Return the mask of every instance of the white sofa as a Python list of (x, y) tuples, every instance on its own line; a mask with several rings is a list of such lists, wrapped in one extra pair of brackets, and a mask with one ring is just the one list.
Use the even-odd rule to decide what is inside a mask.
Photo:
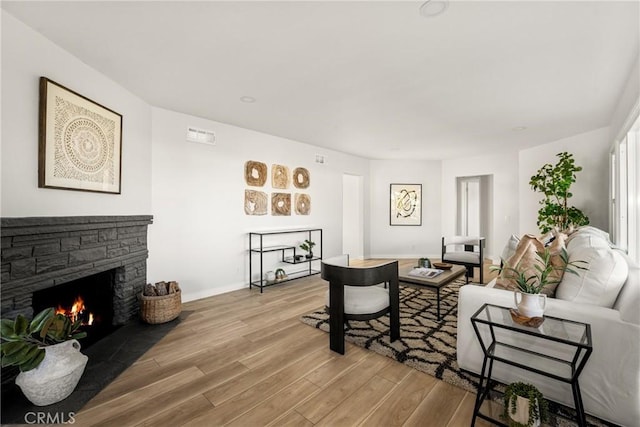
[[(572, 301), (555, 298), (548, 299), (545, 315), (553, 316), (587, 323), (591, 325), (593, 351), (579, 379), (585, 412), (613, 423), (631, 427), (640, 426), (640, 268), (620, 250), (610, 249), (621, 254), (628, 267), (626, 279), (611, 308), (582, 302), (577, 297)], [(458, 310), (457, 361), (461, 369), (481, 373), (483, 354), (470, 320), (473, 314), (485, 303), (513, 307), (513, 292), (497, 288), (468, 285), (460, 289)], [(524, 381), (536, 385), (547, 398), (574, 408), (570, 385), (497, 362), (494, 366), (492, 378), (505, 383)], [(553, 352), (559, 350), (546, 342), (535, 342), (536, 346), (543, 345)], [(570, 258), (578, 245), (570, 242), (567, 247)], [(594, 235), (598, 232), (591, 227), (582, 234)], [(562, 281), (558, 288), (558, 296), (562, 285)], [(586, 289), (591, 283), (585, 283)]]

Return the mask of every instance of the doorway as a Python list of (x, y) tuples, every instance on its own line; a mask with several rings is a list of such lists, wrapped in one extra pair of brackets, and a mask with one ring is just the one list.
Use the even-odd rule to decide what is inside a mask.
[(364, 208), (363, 185), (363, 177), (355, 175), (343, 174), (343, 228), (342, 253), (350, 255), (350, 259), (364, 259)]
[(457, 183), (457, 203), (456, 234), (466, 236), (474, 236), (485, 237), (485, 247), (487, 254), (490, 246), (491, 226), (491, 217), (492, 175), (479, 175), (481, 176), (459, 177), (456, 178)]
[(457, 234), (464, 236), (481, 236), (480, 231), (480, 177), (465, 177), (463, 178), (458, 178), (458, 205), (457, 228)]

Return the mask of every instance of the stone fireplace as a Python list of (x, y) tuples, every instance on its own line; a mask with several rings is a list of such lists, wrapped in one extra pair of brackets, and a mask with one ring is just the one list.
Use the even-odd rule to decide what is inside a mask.
[[(146, 282), (146, 261), (148, 257), (147, 240), (147, 228), (152, 222), (152, 216), (98, 216), (1, 218), (1, 310), (3, 318), (13, 318), (20, 313), (32, 318), (34, 293), (84, 278), (108, 272), (112, 307), (111, 325), (123, 325), (138, 315), (137, 297)], [(89, 279), (80, 282), (89, 287), (97, 281)]]
[(33, 413), (46, 413), (50, 415), (76, 413), (93, 397), (179, 323), (188, 313), (184, 312), (177, 320), (157, 325), (149, 325), (137, 320), (139, 308), (137, 297), (146, 283), (147, 237), (148, 226), (152, 223), (152, 216), (93, 216), (71, 217), (1, 218), (1, 314), (3, 318), (13, 318), (19, 313), (32, 317), (33, 312), (49, 306), (70, 306), (77, 295), (81, 295), (88, 311), (94, 311), (95, 316), (103, 319), (102, 329), (111, 329), (97, 343), (90, 342), (100, 334), (94, 329), (81, 328), (89, 335), (81, 340), (82, 351), (90, 359), (75, 391), (65, 400), (46, 407), (33, 406), (13, 382), (18, 370), (13, 367), (2, 369), (2, 408), (0, 415), (1, 424), (29, 424)]

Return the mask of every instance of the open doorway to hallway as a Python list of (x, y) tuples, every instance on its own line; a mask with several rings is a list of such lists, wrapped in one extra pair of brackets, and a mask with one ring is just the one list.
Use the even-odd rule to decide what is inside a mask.
[(456, 177), (457, 197), (456, 234), (466, 236), (477, 236), (485, 238), (484, 254), (492, 254), (492, 237), (493, 233), (492, 226), (493, 222), (492, 215), (493, 181), (493, 175), (479, 175), (475, 176)]

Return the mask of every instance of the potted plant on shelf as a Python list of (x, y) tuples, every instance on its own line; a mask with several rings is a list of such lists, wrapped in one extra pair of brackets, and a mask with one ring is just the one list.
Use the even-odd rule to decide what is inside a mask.
[(576, 166), (572, 154), (565, 152), (556, 154), (559, 159), (556, 165), (544, 164), (530, 180), (529, 184), (534, 191), (542, 193), (545, 197), (539, 202), (542, 206), (538, 212), (537, 224), (542, 232), (545, 233), (556, 227), (562, 231), (566, 231), (578, 226), (589, 224), (589, 218), (578, 208), (568, 205), (568, 199), (572, 197), (570, 190), (571, 185), (576, 181), (576, 173), (582, 170), (581, 166)]
[(517, 382), (511, 384), (506, 387), (503, 398), (504, 409), (503, 413), (503, 417), (508, 420), (510, 427), (536, 427), (540, 425), (542, 421), (546, 421), (548, 417), (548, 404), (539, 390), (533, 385), (521, 382)]
[(424, 257), (426, 258), (419, 258), (418, 263), (418, 268), (430, 268), (432, 267), (432, 263), (431, 262), (428, 258)]
[(30, 322), (20, 313), (15, 320), (1, 319), (1, 367), (16, 366), (21, 370), (16, 379), (16, 383), (31, 402), (39, 407), (62, 401), (72, 393), (84, 371), (88, 358), (80, 352), (80, 345), (77, 340), (86, 336), (86, 332), (80, 332), (81, 318), (74, 322), (62, 314), (56, 314), (54, 308), (50, 307), (35, 315)]
[(316, 243), (310, 240), (304, 240), (304, 242), (300, 246), (301, 249), (307, 252), (306, 258), (309, 259), (313, 258), (313, 248), (316, 244)]
[(504, 278), (513, 280), (516, 287), (514, 291), (514, 299), (519, 315), (528, 318), (542, 317), (546, 304), (546, 295), (540, 292), (547, 286), (557, 284), (561, 281), (562, 273), (579, 274), (575, 269), (587, 270), (586, 261), (570, 261), (566, 249), (561, 250), (555, 263), (550, 248), (546, 248), (542, 251), (536, 251), (536, 263), (532, 268), (527, 266), (523, 267), (520, 262), (513, 268), (504, 259), (501, 267), (492, 265), (491, 269), (500, 273)]

